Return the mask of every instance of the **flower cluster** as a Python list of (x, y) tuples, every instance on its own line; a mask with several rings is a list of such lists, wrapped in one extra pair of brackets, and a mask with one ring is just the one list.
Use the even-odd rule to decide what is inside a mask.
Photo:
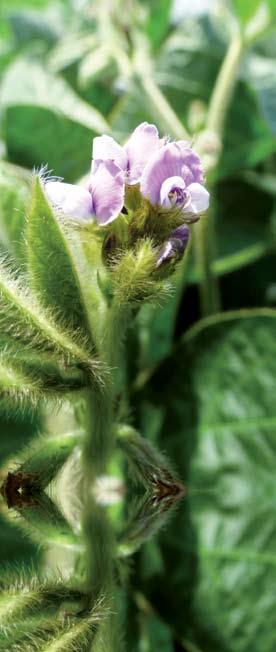
[[(151, 206), (167, 211), (176, 210), (183, 216), (183, 223), (193, 221), (197, 216), (208, 208), (209, 194), (205, 188), (200, 158), (186, 141), (169, 142), (165, 139), (159, 138), (157, 128), (153, 125), (144, 122), (135, 129), (124, 146), (120, 146), (112, 137), (105, 135), (95, 138), (93, 142), (93, 158), (90, 176), (86, 187), (68, 184), (57, 181), (48, 181), (45, 187), (47, 196), (55, 206), (78, 221), (88, 222), (95, 219), (101, 227), (108, 225), (120, 215), (125, 203), (126, 192), (133, 186), (139, 189), (141, 198), (147, 200)], [(160, 252), (159, 261), (164, 256), (168, 259), (172, 253), (185, 248), (188, 238), (188, 228), (181, 228), (172, 233), (165, 253)]]

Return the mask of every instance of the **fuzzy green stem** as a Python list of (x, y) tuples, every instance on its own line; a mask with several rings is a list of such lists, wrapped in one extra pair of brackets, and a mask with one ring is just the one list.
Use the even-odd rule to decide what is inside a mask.
[(211, 214), (206, 218), (202, 218), (195, 228), (195, 253), (198, 272), (200, 276), (200, 284), (199, 288), (201, 315), (205, 316), (216, 313), (220, 311), (220, 302), (219, 281), (213, 270), (212, 266), (214, 258), (213, 251), (215, 237), (213, 219), (213, 215)]

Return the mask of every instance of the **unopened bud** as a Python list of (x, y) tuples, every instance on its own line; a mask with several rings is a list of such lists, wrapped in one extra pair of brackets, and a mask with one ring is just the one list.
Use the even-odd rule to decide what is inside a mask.
[(189, 228), (185, 223), (175, 229), (172, 233), (168, 241), (164, 243), (164, 244), (159, 252), (159, 255), (157, 260), (156, 267), (159, 268), (165, 264), (174, 260), (176, 261), (180, 259), (183, 255), (187, 246), (189, 238)]

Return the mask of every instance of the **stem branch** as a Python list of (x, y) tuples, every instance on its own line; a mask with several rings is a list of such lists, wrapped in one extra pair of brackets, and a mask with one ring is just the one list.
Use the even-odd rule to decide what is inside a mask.
[(182, 123), (174, 111), (172, 107), (160, 89), (156, 84), (152, 77), (145, 75), (139, 75), (139, 80), (143, 90), (153, 106), (155, 114), (164, 128), (176, 139), (190, 139), (190, 137)]
[[(244, 47), (244, 42), (240, 33), (236, 33), (231, 41), (218, 75), (214, 89), (211, 98), (207, 117), (206, 132), (214, 135), (220, 142), (222, 136), (227, 112), (230, 104), (241, 59)], [(198, 270), (201, 276), (200, 291), (201, 314), (205, 316), (216, 313), (220, 310), (220, 298), (218, 280), (217, 276), (213, 273), (213, 267), (215, 248), (215, 232), (214, 228), (213, 215), (209, 214), (208, 220), (202, 219), (195, 228), (195, 252)]]
[(207, 119), (206, 129), (209, 131), (214, 132), (221, 137), (223, 130), (226, 116), (232, 96), (239, 66), (243, 52), (244, 42), (239, 32), (231, 41), (217, 78), (210, 102)]

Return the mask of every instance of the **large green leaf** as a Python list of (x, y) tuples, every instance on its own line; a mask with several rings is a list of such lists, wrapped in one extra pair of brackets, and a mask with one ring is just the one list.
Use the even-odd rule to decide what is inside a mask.
[(188, 497), (166, 530), (159, 537), (164, 566), (163, 574), (144, 550), (142, 585), (151, 601), (165, 620), (175, 628), (180, 636), (192, 642), (204, 652), (245, 652), (274, 651), (276, 619), (275, 612), (276, 553), (275, 506), (276, 420), (275, 400), (276, 379), (276, 346), (275, 342), (276, 312), (267, 310), (226, 314), (200, 322), (183, 338), (174, 355), (164, 362), (152, 380), (152, 405), (164, 416), (159, 443), (162, 449), (168, 451), (188, 488)]
[(27, 224), (27, 239), (29, 271), (31, 286), (44, 304), (53, 308), (58, 317), (77, 331), (82, 328), (89, 332), (88, 319), (76, 267), (70, 246), (70, 242), (57, 219), (45, 196), (40, 179), (36, 176), (34, 183), (32, 201)]
[(1, 94), (1, 103), (4, 108), (14, 106), (24, 106), (28, 105), (37, 106), (50, 110), (57, 114), (62, 115), (98, 133), (105, 131), (109, 131), (109, 126), (104, 118), (97, 109), (89, 105), (77, 95), (65, 80), (61, 77), (56, 76), (47, 71), (43, 66), (30, 60), (22, 58), (18, 58), (7, 70), (2, 81)]
[(65, 178), (67, 182), (74, 182), (80, 177), (87, 173), (91, 156), (91, 133), (89, 129), (47, 109), (31, 105), (27, 106), (17, 106), (11, 107), (6, 110), (3, 122), (3, 131), (6, 142), (9, 159), (14, 162), (30, 169), (37, 168), (46, 165), (58, 175)]

